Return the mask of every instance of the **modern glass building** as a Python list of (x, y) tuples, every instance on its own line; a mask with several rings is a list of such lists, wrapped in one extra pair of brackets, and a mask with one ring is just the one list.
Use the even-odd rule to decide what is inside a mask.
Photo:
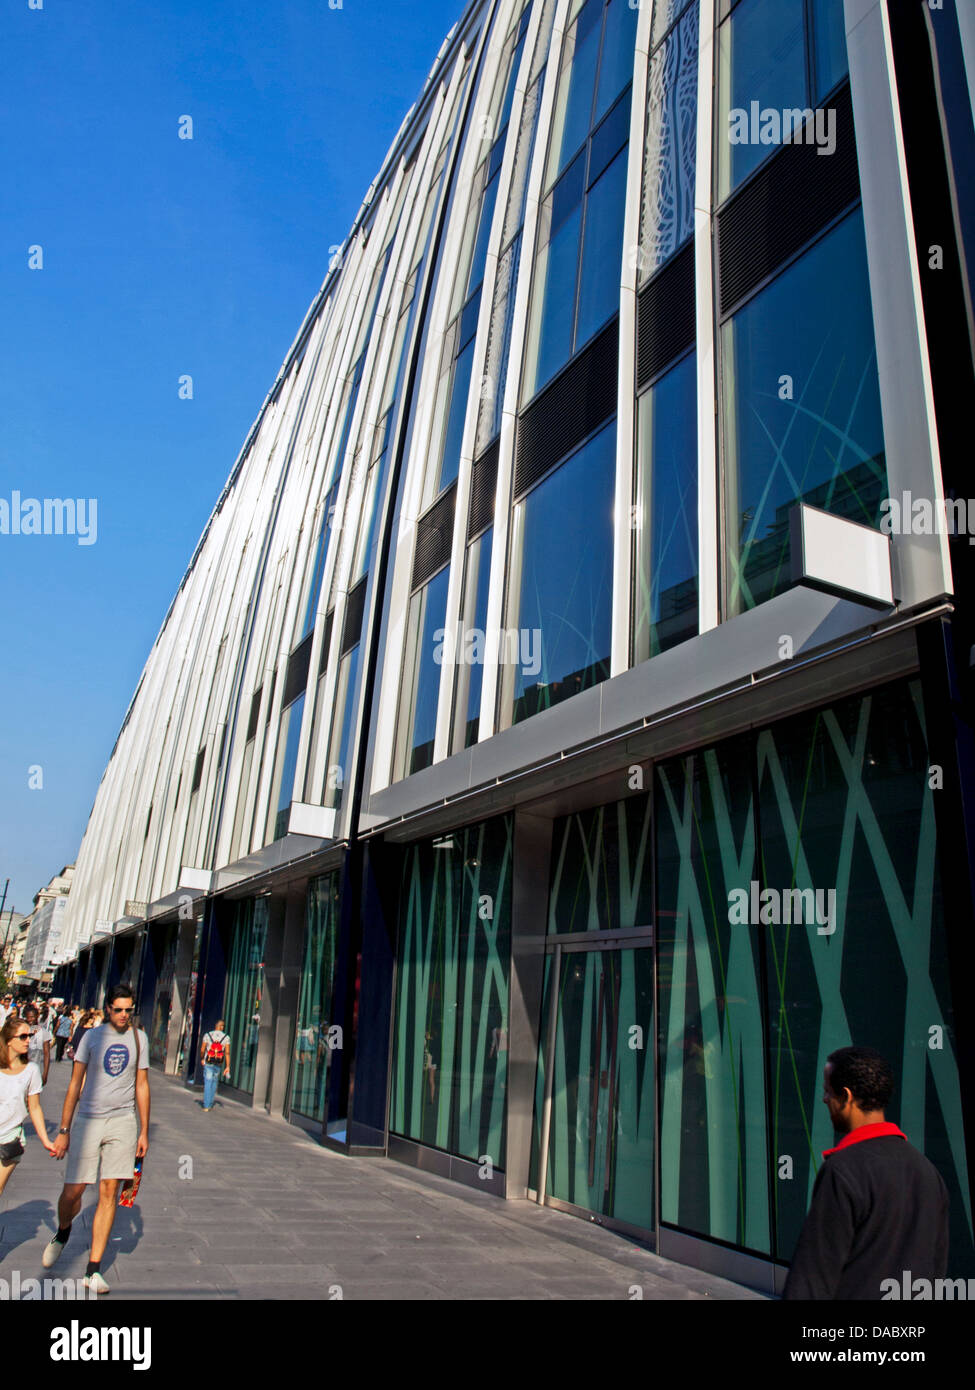
[(155, 1064), (189, 1076), (202, 1031), (224, 1016), (233, 1041), (234, 1093), (349, 1153), (381, 1153), (515, 1200), (540, 1200), (641, 1235), (663, 1254), (771, 1290), (781, 1285), (831, 1128), (820, 1095), (824, 1057), (851, 1041), (884, 1051), (899, 1077), (892, 1115), (938, 1166), (951, 1192), (952, 1277), (974, 1275), (971, 1163), (975, 1147), (975, 1035), (963, 994), (973, 974), (973, 569), (975, 518), (961, 416), (972, 399), (975, 8), (893, 0), (475, 0), (446, 40), (241, 450), (151, 651), (101, 784), (76, 865), (60, 987), (82, 1000), (121, 977), (136, 977)]

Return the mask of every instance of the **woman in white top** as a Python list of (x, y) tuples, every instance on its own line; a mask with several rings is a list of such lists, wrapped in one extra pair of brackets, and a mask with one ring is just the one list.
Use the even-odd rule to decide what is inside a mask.
[(2, 1193), (16, 1165), (23, 1155), (23, 1121), (29, 1114), (39, 1138), (50, 1154), (55, 1154), (55, 1148), (48, 1138), (45, 1122), (38, 1097), (42, 1087), (40, 1072), (36, 1065), (27, 1061), (27, 1052), (31, 1036), (30, 1025), (18, 1018), (9, 1018), (0, 1030), (0, 1193)]

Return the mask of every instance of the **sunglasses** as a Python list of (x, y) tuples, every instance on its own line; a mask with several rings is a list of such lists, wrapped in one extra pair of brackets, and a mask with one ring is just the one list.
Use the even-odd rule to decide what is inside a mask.
[(109, 1006), (109, 1010), (114, 1013), (131, 1014), (135, 1012), (134, 1007), (130, 1008)]
[(30, 1033), (21, 1033), (23, 1034), (14, 1035), (14, 1040), (28, 1040), (33, 1035)]

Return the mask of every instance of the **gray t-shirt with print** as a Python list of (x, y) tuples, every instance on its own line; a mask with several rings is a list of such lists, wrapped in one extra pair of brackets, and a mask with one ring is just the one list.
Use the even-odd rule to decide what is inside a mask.
[[(79, 1116), (92, 1117), (131, 1112), (135, 1106), (136, 1046), (133, 1029), (120, 1033), (109, 1023), (85, 1032), (75, 1055), (75, 1061), (86, 1064), (87, 1071), (78, 1109)], [(138, 1068), (148, 1069), (149, 1061), (147, 1035), (140, 1029)]]

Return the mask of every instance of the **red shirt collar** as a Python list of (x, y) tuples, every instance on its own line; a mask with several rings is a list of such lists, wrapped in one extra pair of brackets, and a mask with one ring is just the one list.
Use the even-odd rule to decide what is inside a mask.
[(850, 1145), (865, 1140), (882, 1137), (898, 1136), (906, 1140), (907, 1136), (893, 1123), (885, 1121), (861, 1126), (845, 1135), (837, 1145), (833, 1148), (823, 1151), (823, 1158), (827, 1157)]

